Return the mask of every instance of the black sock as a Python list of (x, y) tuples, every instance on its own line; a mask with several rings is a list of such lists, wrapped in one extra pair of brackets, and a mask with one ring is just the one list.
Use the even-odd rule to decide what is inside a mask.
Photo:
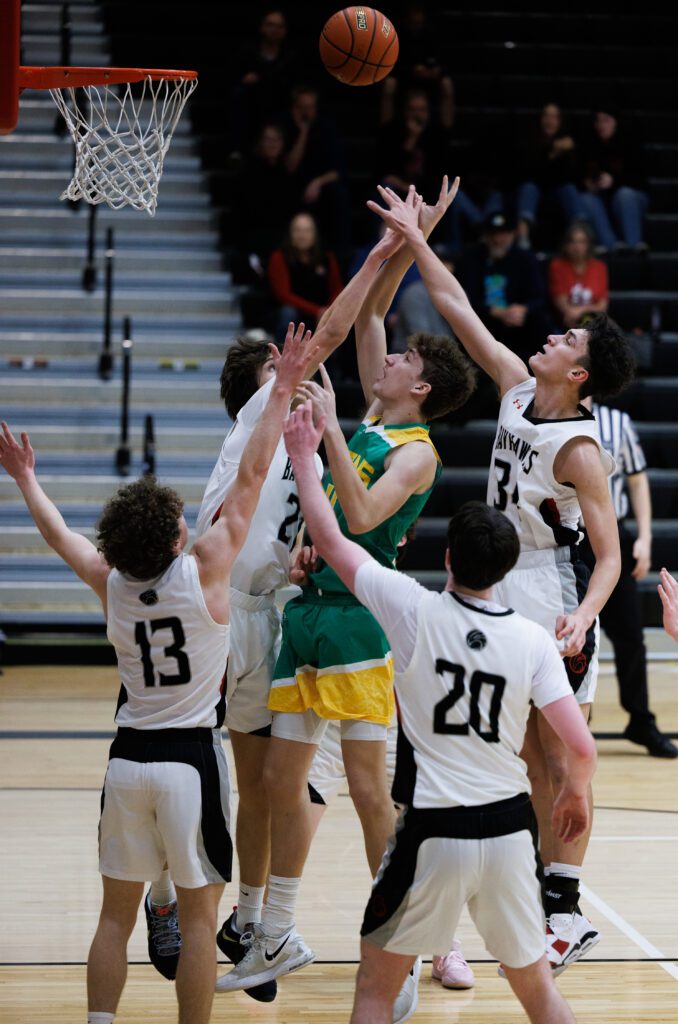
[(579, 898), (579, 880), (555, 874), (550, 874), (545, 877), (542, 896), (544, 911), (547, 918), (555, 913), (570, 914), (576, 911)]

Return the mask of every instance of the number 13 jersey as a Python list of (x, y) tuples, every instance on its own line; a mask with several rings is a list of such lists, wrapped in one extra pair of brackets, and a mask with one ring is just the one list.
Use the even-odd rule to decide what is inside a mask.
[(224, 679), (229, 649), (230, 626), (217, 623), (211, 616), (205, 603), (195, 557), (181, 553), (157, 579), (143, 581), (130, 578), (113, 569), (107, 583), (107, 637), (115, 648), (122, 683), (115, 719), (117, 725), (136, 729), (207, 728), (221, 727), (224, 716)]
[(580, 415), (570, 419), (551, 420), (535, 418), (532, 413), (536, 387), (535, 378), (529, 378), (507, 391), (502, 399), (488, 483), (487, 503), (505, 513), (515, 526), (520, 542), (521, 551), (545, 549), (578, 544), (582, 536), (578, 528), (581, 513), (574, 486), (556, 481), (553, 471), (554, 461), (561, 448), (570, 440), (580, 437), (592, 439), (598, 447), (605, 472), (609, 476), (615, 469), (614, 461), (601, 445), (598, 429), (594, 416), (582, 406), (578, 407)]

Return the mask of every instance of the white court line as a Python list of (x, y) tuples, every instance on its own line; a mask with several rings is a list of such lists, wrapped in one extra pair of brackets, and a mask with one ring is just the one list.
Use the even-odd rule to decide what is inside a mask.
[(678, 841), (678, 836), (591, 836), (590, 841), (595, 842), (673, 842)]
[(603, 900), (595, 894), (585, 885), (581, 884), (580, 889), (583, 896), (614, 925), (652, 959), (660, 961), (658, 965), (664, 969), (673, 979), (678, 980), (678, 969), (666, 956), (635, 929)]

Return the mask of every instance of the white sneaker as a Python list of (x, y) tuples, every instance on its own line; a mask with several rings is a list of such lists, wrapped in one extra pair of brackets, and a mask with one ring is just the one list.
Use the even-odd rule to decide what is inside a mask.
[(574, 914), (574, 926), (577, 932), (580, 945), (580, 949), (579, 956), (575, 959), (579, 959), (601, 940), (601, 933), (597, 930), (588, 918), (577, 909)]
[(554, 976), (557, 976), (581, 956), (581, 946), (577, 929), (575, 925), (575, 913), (553, 913), (546, 920), (546, 954)]
[(393, 1005), (392, 1024), (401, 1024), (408, 1019), (415, 1013), (418, 1003), (418, 985), (422, 964), (421, 958), (417, 958), (400, 991)]
[(280, 936), (272, 937), (263, 932), (260, 925), (255, 925), (253, 932), (242, 934), (241, 943), (249, 947), (243, 959), (228, 973), (216, 980), (216, 992), (250, 989), (269, 981), (283, 974), (292, 973), (315, 960), (315, 954), (305, 943), (294, 927)]

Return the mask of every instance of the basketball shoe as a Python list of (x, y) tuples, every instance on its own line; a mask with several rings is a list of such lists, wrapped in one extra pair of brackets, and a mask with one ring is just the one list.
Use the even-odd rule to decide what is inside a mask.
[[(239, 964), (245, 956), (248, 950), (248, 946), (241, 942), (243, 934), (236, 930), (236, 908), (234, 907), (233, 912), (224, 923), (217, 934), (216, 939), (217, 946), (226, 957), (235, 965)], [(246, 990), (248, 995), (257, 1001), (264, 1002), (272, 1002), (277, 996), (277, 984), (274, 979), (265, 983)], [(244, 933), (251, 936), (251, 931)]]
[(547, 918), (546, 927), (546, 954), (554, 976), (558, 975), (574, 962), (579, 959), (582, 954), (579, 934), (575, 922), (576, 913), (554, 913)]
[(148, 947), (149, 958), (156, 969), (161, 975), (169, 980), (175, 979), (182, 942), (179, 927), (176, 901), (161, 907), (155, 906), (151, 903), (150, 889), (146, 896), (144, 904), (147, 925)]
[(461, 945), (458, 939), (454, 939), (450, 952), (444, 956), (433, 956), (432, 961), (432, 977), (436, 980), (440, 980), (443, 986), (450, 989), (465, 989), (472, 988), (475, 983), (474, 973), (464, 958), (461, 952)]
[(393, 1024), (402, 1024), (415, 1013), (418, 1003), (418, 986), (422, 963), (421, 958), (417, 958), (402, 987), (394, 1003), (392, 1017)]
[(594, 926), (590, 920), (583, 915), (578, 903), (574, 915), (574, 925), (578, 935), (581, 949), (578, 959), (585, 955), (589, 950), (599, 942), (601, 938), (601, 933)]
[(216, 991), (250, 990), (274, 979), (283, 974), (291, 973), (304, 967), (315, 959), (315, 954), (305, 943), (294, 927), (278, 936), (267, 935), (259, 924), (255, 924), (252, 931), (242, 934), (241, 943), (245, 948), (245, 954), (238, 964), (228, 973), (217, 980)]

